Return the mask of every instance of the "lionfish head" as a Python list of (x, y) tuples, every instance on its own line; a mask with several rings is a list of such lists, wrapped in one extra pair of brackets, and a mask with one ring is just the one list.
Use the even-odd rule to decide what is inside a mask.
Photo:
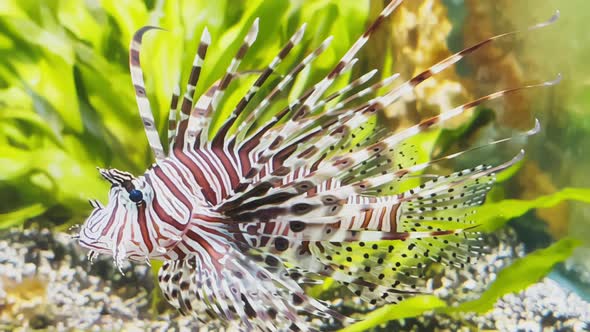
[(113, 169), (98, 169), (101, 175), (112, 184), (109, 194), (109, 202), (105, 207), (98, 200), (90, 200), (90, 204), (94, 209), (81, 228), (78, 237), (80, 245), (91, 250), (88, 255), (91, 260), (98, 254), (112, 255), (116, 264), (120, 267), (122, 262), (126, 259), (137, 260), (144, 260), (150, 257), (150, 248), (142, 237), (141, 227), (146, 228), (145, 207), (153, 195), (151, 188), (142, 178), (137, 178), (129, 173)]

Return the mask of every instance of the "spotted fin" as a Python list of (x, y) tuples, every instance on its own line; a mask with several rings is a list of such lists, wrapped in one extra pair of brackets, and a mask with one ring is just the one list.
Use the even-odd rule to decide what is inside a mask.
[(294, 270), (287, 270), (281, 258), (269, 253), (249, 252), (247, 256), (235, 249), (227, 248), (227, 252), (215, 262), (192, 255), (183, 260), (165, 262), (159, 272), (158, 279), (165, 298), (168, 302), (183, 313), (194, 315), (202, 321), (208, 320), (203, 313), (212, 318), (221, 318), (227, 321), (240, 320), (246, 330), (260, 330), (269, 331), (286, 330), (315, 331), (303, 315), (298, 314), (304, 312), (310, 317), (316, 316), (325, 319), (335, 318), (346, 321), (351, 320), (331, 309), (319, 301), (308, 296), (301, 287), (292, 277)]

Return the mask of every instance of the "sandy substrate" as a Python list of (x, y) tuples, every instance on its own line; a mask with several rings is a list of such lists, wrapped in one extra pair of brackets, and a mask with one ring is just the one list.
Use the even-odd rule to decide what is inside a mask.
[[(109, 258), (100, 259), (91, 265), (87, 260), (84, 251), (65, 234), (53, 234), (47, 231), (11, 231), (0, 235), (0, 330), (24, 330), (41, 329), (53, 331), (88, 330), (166, 331), (183, 330), (220, 331), (220, 326), (214, 323), (203, 326), (191, 318), (179, 316), (174, 310), (151, 310), (151, 294), (154, 290), (154, 281), (149, 267), (145, 265), (133, 265), (124, 270), (124, 276), (114, 269)], [(564, 290), (556, 281), (545, 279), (520, 293), (508, 295), (497, 302), (495, 308), (485, 316), (469, 316), (460, 321), (440, 316), (428, 315), (416, 320), (392, 323), (384, 329), (396, 328), (419, 331), (424, 330), (488, 329), (507, 331), (521, 330), (534, 331), (583, 331), (590, 328), (590, 305), (575, 294)], [(516, 244), (513, 234), (506, 233), (490, 244), (491, 252), (475, 266), (461, 271), (447, 269), (428, 283), (431, 291), (440, 297), (448, 300), (476, 298), (489, 284), (499, 270), (524, 254), (523, 246)]]

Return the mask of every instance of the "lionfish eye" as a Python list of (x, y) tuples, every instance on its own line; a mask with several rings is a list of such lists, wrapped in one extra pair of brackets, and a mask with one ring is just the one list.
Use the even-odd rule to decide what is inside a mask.
[(135, 189), (131, 189), (133, 190), (129, 191), (129, 199), (134, 202), (137, 203), (141, 203), (139, 202), (143, 201), (143, 193), (139, 190)]

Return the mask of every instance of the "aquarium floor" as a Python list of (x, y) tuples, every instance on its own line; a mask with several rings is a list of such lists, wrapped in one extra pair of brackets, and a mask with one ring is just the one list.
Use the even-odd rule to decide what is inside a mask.
[[(23, 231), (14, 230), (0, 234), (0, 331), (42, 329), (51, 331), (86, 330), (195, 330), (199, 323), (188, 318), (180, 316), (173, 310), (154, 310), (150, 301), (154, 285), (151, 269), (143, 264), (128, 266), (122, 275), (114, 268), (110, 259), (98, 259), (93, 265), (88, 262), (84, 251), (66, 234), (54, 234), (48, 231)], [(589, 327), (590, 317), (590, 304), (582, 300), (579, 296), (564, 289), (556, 281), (547, 278), (520, 293), (504, 296), (490, 313), (483, 316), (474, 315), (463, 317), (460, 321), (443, 316), (432, 315), (410, 320), (390, 323), (385, 330), (393, 328), (418, 331), (445, 330), (475, 330), (488, 329), (506, 331), (522, 330), (533, 331), (551, 330), (570, 331), (582, 331)], [(432, 292), (441, 298), (452, 301), (475, 299), (494, 279), (497, 272), (525, 253), (511, 231), (505, 231), (490, 242), (490, 251), (479, 264), (471, 268), (459, 271), (447, 269), (430, 280), (428, 284)], [(200, 329), (219, 331), (221, 327), (213, 323)]]

